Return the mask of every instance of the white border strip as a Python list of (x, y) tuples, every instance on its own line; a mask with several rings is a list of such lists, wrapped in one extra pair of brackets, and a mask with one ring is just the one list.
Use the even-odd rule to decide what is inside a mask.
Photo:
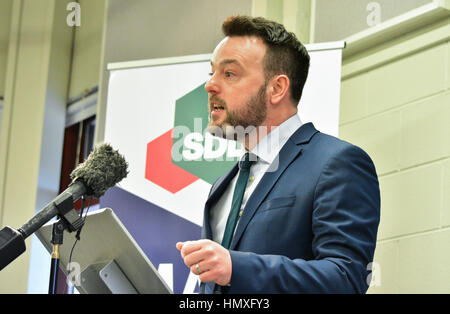
[(344, 41), (335, 41), (335, 42), (315, 43), (310, 44), (306, 44), (305, 47), (308, 51), (308, 52), (319, 51), (331, 50), (342, 49), (346, 48), (346, 42)]
[(109, 63), (107, 66), (107, 70), (114, 70), (136, 68), (143, 67), (156, 66), (185, 63), (197, 62), (210, 61), (212, 54), (202, 54), (200, 55), (194, 55), (178, 57), (161, 58), (155, 59), (150, 59), (133, 61), (113, 63)]
[[(130, 61), (126, 62), (110, 63), (107, 66), (107, 70), (111, 71), (114, 70), (118, 70), (135, 68), (155, 66), (178, 64), (182, 63), (201, 62), (207, 61), (211, 60), (212, 54), (202, 54), (200, 55), (194, 55), (178, 57), (174, 57), (153, 59)], [(305, 45), (305, 47), (309, 52), (326, 50), (343, 49), (347, 46), (345, 41), (337, 41), (335, 42), (331, 42), (311, 44)]]

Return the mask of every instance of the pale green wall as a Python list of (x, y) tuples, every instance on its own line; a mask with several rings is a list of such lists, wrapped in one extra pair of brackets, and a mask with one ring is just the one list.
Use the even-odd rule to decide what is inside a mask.
[(69, 98), (74, 98), (79, 96), (87, 90), (99, 85), (100, 68), (100, 63), (102, 51), (102, 42), (104, 26), (104, 18), (106, 6), (106, 0), (79, 0), (81, 11), (81, 25), (75, 28), (75, 34), (72, 64), (72, 69), (69, 92)]
[(381, 192), (381, 220), (376, 251), (374, 260), (379, 266), (379, 286), (372, 286), (368, 293), (450, 293), (450, 97), (450, 18), (369, 50), (343, 60), (343, 73), (341, 102), (340, 137), (364, 148), (374, 160), (379, 176)]
[[(5, 98), (2, 125), (0, 135), (0, 226), (7, 225), (17, 229), (33, 216), (41, 204), (52, 200), (44, 198), (44, 192), (49, 192), (54, 196), (58, 192), (62, 153), (65, 111), (69, 79), (72, 38), (72, 30), (66, 23), (66, 5), (69, 0), (14, 0), (11, 16), (11, 33), (5, 79)], [(26, 252), (0, 272), (0, 293), (26, 293), (28, 284), (31, 246), (31, 238), (28, 238)]]
[(274, 20), (284, 25), (288, 31), (294, 32), (300, 41), (304, 44), (310, 43), (310, 34), (311, 14), (312, 0), (253, 0), (252, 13), (253, 16), (262, 16), (272, 20)]
[(12, 0), (0, 0), (0, 96), (4, 96), (4, 90), (6, 70), (7, 55), (8, 51), (9, 43), (9, 35), (11, 19)]

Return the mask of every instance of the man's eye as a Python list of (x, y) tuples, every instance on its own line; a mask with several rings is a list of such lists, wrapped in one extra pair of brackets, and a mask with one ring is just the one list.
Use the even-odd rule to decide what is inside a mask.
[(211, 72), (207, 75), (212, 76), (214, 75), (214, 72)]
[(235, 75), (234, 74), (233, 72), (226, 71), (228, 72), (225, 72), (225, 76), (227, 77), (231, 77)]

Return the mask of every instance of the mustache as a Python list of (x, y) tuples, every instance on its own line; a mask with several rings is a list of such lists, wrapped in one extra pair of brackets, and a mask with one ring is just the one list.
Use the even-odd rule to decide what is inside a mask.
[(214, 95), (209, 97), (209, 104), (211, 105), (212, 102), (219, 104), (225, 108), (226, 110), (226, 102), (218, 97)]

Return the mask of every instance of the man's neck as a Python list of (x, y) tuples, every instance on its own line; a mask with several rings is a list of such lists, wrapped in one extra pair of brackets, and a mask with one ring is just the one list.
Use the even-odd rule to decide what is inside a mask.
[(297, 110), (296, 112), (289, 116), (283, 120), (275, 121), (267, 121), (267, 120), (257, 127), (250, 133), (245, 135), (245, 143), (242, 143), (247, 151), (251, 151), (257, 146), (260, 141), (283, 123), (288, 120), (293, 116), (297, 114)]

